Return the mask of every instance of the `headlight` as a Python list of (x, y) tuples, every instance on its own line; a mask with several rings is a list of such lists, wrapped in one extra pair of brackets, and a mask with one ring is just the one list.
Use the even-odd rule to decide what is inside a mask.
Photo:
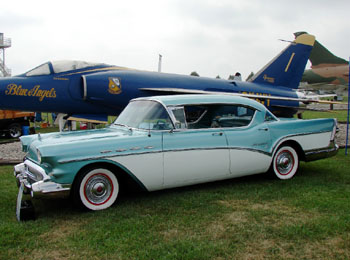
[(42, 156), (39, 150), (38, 148), (37, 150), (37, 158), (40, 165), (41, 163)]

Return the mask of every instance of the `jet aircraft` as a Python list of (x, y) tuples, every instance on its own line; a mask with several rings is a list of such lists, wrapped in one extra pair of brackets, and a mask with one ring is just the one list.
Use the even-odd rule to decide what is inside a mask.
[[(349, 62), (341, 58), (336, 56), (316, 40), (313, 48), (310, 54), (309, 59), (312, 65), (310, 69), (306, 69), (300, 82), (306, 82), (309, 84), (325, 84), (344, 85), (348, 85), (349, 79)], [(297, 32), (293, 35), (298, 36), (308, 34), (305, 32)]]
[(316, 102), (314, 99), (308, 99), (296, 90), (298, 86), (315, 40), (314, 36), (305, 34), (299, 36), (252, 78), (250, 82), (216, 79), (136, 70), (132, 69), (104, 64), (95, 64), (79, 61), (47, 62), (21, 75), (0, 79), (0, 109), (5, 109), (44, 112), (53, 112), (66, 114), (72, 120), (96, 122), (107, 121), (107, 115), (118, 115), (127, 104), (130, 99), (142, 96), (188, 93), (200, 93), (207, 94), (220, 92), (229, 95), (237, 95), (257, 99), (267, 106), (272, 112), (279, 116), (290, 117), (298, 111), (300, 103)]

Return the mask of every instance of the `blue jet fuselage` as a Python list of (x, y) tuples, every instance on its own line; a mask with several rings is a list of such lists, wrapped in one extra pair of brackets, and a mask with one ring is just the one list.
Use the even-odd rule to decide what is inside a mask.
[[(97, 114), (118, 115), (132, 98), (160, 94), (153, 91), (142, 90), (149, 88), (182, 89), (234, 93), (239, 93), (266, 96), (275, 96), (297, 98), (296, 92), (288, 88), (280, 87), (272, 87), (255, 83), (217, 79), (162, 73), (141, 71), (124, 69), (117, 67), (106, 66), (105, 68), (91, 68), (84, 70), (79, 70), (74, 72), (35, 76), (29, 76), (21, 75), (14, 77), (1, 79), (0, 84), (0, 108), (16, 110), (55, 112), (69, 114)], [(285, 106), (290, 106), (290, 114), (295, 112), (292, 108), (298, 107), (298, 102), (293, 101), (261, 99), (260, 101), (274, 112), (282, 109), (278, 106), (283, 106), (285, 111)], [(113, 87), (119, 89), (113, 92)], [(117, 81), (117, 86), (113, 81)]]

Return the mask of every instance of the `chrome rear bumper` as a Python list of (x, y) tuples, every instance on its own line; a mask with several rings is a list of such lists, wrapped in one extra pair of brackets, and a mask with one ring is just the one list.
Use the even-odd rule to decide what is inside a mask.
[(313, 150), (305, 152), (305, 161), (308, 161), (306, 162), (317, 160), (326, 158), (331, 157), (337, 154), (339, 147), (334, 141), (331, 141), (330, 145), (328, 147), (321, 149)]

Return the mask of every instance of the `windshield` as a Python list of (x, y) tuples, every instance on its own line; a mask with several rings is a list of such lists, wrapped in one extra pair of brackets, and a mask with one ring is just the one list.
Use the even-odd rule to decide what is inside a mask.
[(119, 125), (127, 126), (133, 128), (156, 130), (169, 130), (173, 128), (172, 124), (167, 111), (160, 103), (153, 101), (141, 100), (129, 102), (129, 104), (123, 111), (115, 121), (114, 124)]
[(44, 63), (46, 64), (43, 64), (33, 69), (26, 73), (26, 76), (35, 76), (46, 75), (50, 75), (51, 71), (50, 70), (49, 64), (48, 63)]

